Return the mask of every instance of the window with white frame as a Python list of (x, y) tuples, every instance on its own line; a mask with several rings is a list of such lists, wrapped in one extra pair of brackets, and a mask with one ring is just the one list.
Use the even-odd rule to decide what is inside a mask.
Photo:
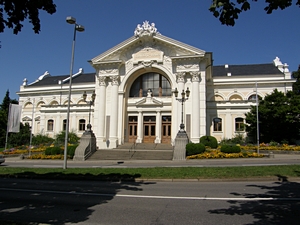
[(84, 131), (85, 129), (86, 122), (85, 119), (80, 119), (79, 122), (79, 131)]
[(235, 130), (236, 132), (240, 132), (245, 130), (244, 119), (239, 117), (237, 118), (235, 118)]
[(54, 123), (54, 121), (55, 120), (51, 119), (47, 121), (47, 130), (49, 131), (53, 131)]
[(222, 119), (220, 118), (214, 118), (213, 121), (213, 131), (222, 131)]

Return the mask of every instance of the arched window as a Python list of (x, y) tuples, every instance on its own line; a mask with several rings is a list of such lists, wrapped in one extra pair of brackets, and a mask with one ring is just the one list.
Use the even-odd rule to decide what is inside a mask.
[(166, 96), (170, 96), (172, 95), (171, 88), (169, 81), (162, 75), (157, 73), (152, 72), (141, 75), (137, 78), (132, 85), (130, 90), (130, 94), (129, 97), (146, 97), (149, 89), (152, 91), (152, 96), (158, 96), (156, 97)]
[[(252, 94), (254, 95), (249, 96), (248, 100), (251, 101), (256, 101), (256, 94)], [(258, 95), (258, 100), (262, 100), (262, 97)]]
[(67, 120), (65, 118), (63, 121), (63, 126), (62, 130), (65, 131), (66, 129), (67, 124)]
[(85, 129), (85, 120), (84, 119), (80, 119), (79, 122), (79, 131), (84, 131)]
[(220, 118), (214, 118), (213, 121), (213, 127), (214, 131), (222, 131), (222, 119)]
[(235, 131), (239, 132), (240, 131), (244, 131), (245, 130), (244, 119), (242, 118), (235, 118)]
[(54, 121), (51, 119), (47, 121), (47, 130), (49, 131), (53, 131)]

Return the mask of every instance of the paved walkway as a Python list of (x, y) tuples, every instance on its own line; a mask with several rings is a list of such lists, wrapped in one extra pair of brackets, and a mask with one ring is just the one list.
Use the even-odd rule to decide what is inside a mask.
[[(142, 167), (140, 168), (155, 167), (207, 167), (242, 166), (258, 166), (281, 165), (290, 165), (295, 164), (300, 165), (300, 154), (275, 154), (271, 157), (257, 158), (246, 158), (224, 159), (209, 159), (187, 160), (180, 161), (164, 160), (98, 160), (78, 161), (68, 160), (67, 163), (68, 167), (101, 167), (105, 168), (109, 167), (114, 168), (123, 168), (121, 167), (131, 168), (129, 167), (135, 168)], [(52, 167), (59, 167), (63, 164), (63, 160), (34, 160), (22, 159), (19, 157), (5, 157), (6, 162), (3, 165), (16, 166), (21, 165), (27, 166), (31, 165), (37, 167), (47, 167), (48, 164)]]

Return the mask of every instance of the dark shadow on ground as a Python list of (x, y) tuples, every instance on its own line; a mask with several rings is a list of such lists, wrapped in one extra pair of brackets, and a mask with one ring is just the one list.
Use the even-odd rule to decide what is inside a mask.
[[(278, 182), (274, 182), (273, 185), (268, 186), (262, 185), (249, 185), (246, 187), (253, 188), (258, 188), (259, 194), (247, 193), (229, 193), (235, 196), (233, 197), (256, 198), (273, 198), (269, 200), (257, 201), (258, 200), (250, 201), (228, 201), (229, 204), (231, 204), (229, 208), (210, 210), (207, 212), (214, 214), (221, 214), (234, 216), (237, 215), (252, 215), (255, 221), (256, 222), (250, 223), (254, 225), (271, 224), (300, 224), (300, 183), (296, 182), (290, 182), (286, 176), (277, 175), (278, 179)], [(299, 175), (300, 171), (296, 171)]]
[(56, 224), (77, 223), (87, 221), (90, 216), (96, 211), (92, 207), (107, 203), (113, 199), (118, 192), (123, 191), (133, 194), (132, 191), (142, 191), (141, 185), (154, 183), (138, 182), (134, 180), (141, 175), (120, 174), (116, 173), (112, 174), (101, 174), (97, 175), (87, 174), (80, 175), (76, 174), (72, 174), (50, 173), (42, 175), (31, 172), (25, 172), (4, 177), (0, 176), (0, 224), (38, 224), (42, 223), (49, 224)]

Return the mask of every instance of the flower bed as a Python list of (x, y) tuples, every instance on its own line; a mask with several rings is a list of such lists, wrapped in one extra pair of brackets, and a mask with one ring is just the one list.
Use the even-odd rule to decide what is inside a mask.
[[(282, 146), (270, 146), (266, 144), (262, 143), (259, 148), (260, 150), (273, 151), (300, 151), (300, 146), (296, 146), (283, 144)], [(257, 150), (257, 146), (240, 146), (242, 150), (246, 151), (253, 150)]]
[(228, 158), (251, 158), (255, 157), (256, 158), (260, 158), (264, 157), (264, 154), (259, 154), (251, 152), (230, 153), (223, 153), (219, 150), (213, 150), (211, 151), (205, 152), (200, 154), (189, 156), (188, 155), (187, 159), (211, 159)]

